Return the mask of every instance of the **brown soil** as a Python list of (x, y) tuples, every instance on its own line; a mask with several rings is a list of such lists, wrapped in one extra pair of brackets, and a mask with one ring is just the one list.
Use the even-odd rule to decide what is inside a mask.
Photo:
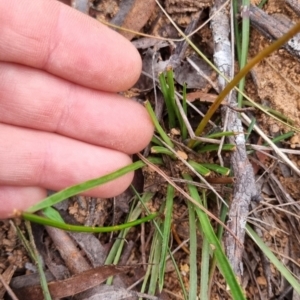
[[(268, 106), (294, 121), (294, 126), (300, 129), (300, 100), (299, 81), (300, 62), (281, 48), (255, 67), (252, 73), (247, 77), (246, 90), (247, 94), (258, 103)], [(299, 276), (299, 256), (300, 252), (299, 241), (299, 221), (273, 207), (259, 213), (260, 220), (251, 220), (262, 227), (261, 236), (265, 242), (292, 271)], [(266, 263), (262, 260), (260, 252), (251, 240), (247, 239), (245, 244), (244, 273), (242, 280), (242, 285), (246, 292), (247, 299), (270, 299), (270, 295), (280, 295), (289, 285), (280, 276), (279, 272), (271, 265), (266, 268)], [(0, 222), (0, 273), (9, 283), (12, 276), (17, 277), (24, 274), (32, 273), (35, 268), (30, 262), (29, 256), (19, 240), (11, 222), (7, 220)], [(116, 222), (122, 223), (126, 215), (123, 211), (128, 203), (123, 199), (125, 207), (118, 203), (112, 208), (112, 200), (86, 199), (81, 196), (69, 202), (68, 213), (81, 223), (87, 223), (91, 226), (111, 225), (113, 216)], [(147, 262), (154, 228), (148, 224), (141, 231), (139, 227), (133, 229), (127, 237), (128, 249), (130, 241), (134, 242), (127, 254), (125, 262), (133, 264)], [(166, 8), (173, 19), (183, 28), (188, 25), (199, 8), (209, 8), (211, 1), (182, 0), (165, 0)], [(171, 235), (171, 249), (175, 248), (189, 236), (189, 227), (186, 202), (178, 194), (173, 207), (173, 229)], [(145, 189), (156, 194), (148, 208), (152, 211), (158, 211), (165, 199), (166, 185), (164, 180), (149, 168), (144, 168)], [(176, 33), (168, 21), (159, 11), (157, 6), (147, 24), (143, 24), (139, 30), (151, 34), (156, 33), (176, 37)], [(184, 299), (173, 264), (168, 261), (164, 289), (159, 299)], [(299, 179), (288, 172), (288, 176), (279, 165), (274, 167), (274, 174), (281, 184), (283, 189), (293, 200), (298, 201), (300, 194)], [(174, 256), (181, 273), (186, 289), (189, 290), (189, 257), (188, 244), (176, 252)], [(110, 20), (118, 13), (120, 2), (116, 0), (112, 1), (102, 1), (97, 7), (100, 13), (92, 10), (91, 15)], [(291, 129), (258, 111), (254, 112), (259, 126), (268, 134), (272, 134), (274, 123), (278, 126), (277, 132), (286, 132)], [(213, 280), (210, 299), (230, 299), (225, 282), (221, 275), (216, 271)], [(268, 14), (281, 13), (296, 21), (299, 17), (281, 1), (269, 0), (264, 9)], [(213, 46), (210, 29), (207, 25), (195, 37), (196, 42), (211, 59), (213, 52)], [(251, 29), (249, 57), (253, 57), (264, 48), (269, 45), (269, 41), (255, 30)], [(282, 196), (268, 191), (267, 182), (263, 189), (264, 201), (274, 205), (281, 203)], [(167, 159), (165, 171), (170, 177), (174, 177), (184, 169), (182, 164), (174, 164)], [(122, 281), (127, 283), (126, 287), (132, 284), (144, 274), (145, 267), (122, 277)], [(136, 88), (130, 92), (142, 99), (153, 97), (152, 90), (147, 88), (143, 89)], [(118, 234), (97, 236), (107, 251)], [(300, 134), (296, 134), (291, 140), (284, 143), (282, 147), (298, 149), (300, 145)], [(55, 246), (45, 237), (45, 243), (49, 252), (54, 251), (53, 260), (61, 262)], [(274, 165), (274, 161), (266, 157), (258, 158), (269, 168)], [(172, 46), (161, 51), (162, 56), (168, 56), (172, 50)], [(201, 256), (202, 238), (199, 232), (198, 239), (199, 257)], [(218, 161), (216, 157), (203, 155), (202, 160)], [(291, 160), (300, 167), (300, 159), (291, 155)], [(212, 90), (211, 85), (207, 85), (200, 90), (206, 93)], [(218, 207), (211, 205), (210, 209), (213, 213), (218, 214)], [(0, 299), (4, 298), (5, 288), (1, 287), (0, 292)], [(232, 188), (228, 188), (222, 191), (230, 194)], [(261, 168), (257, 168), (259, 176), (264, 172)], [(21, 228), (25, 232), (24, 225), (17, 221)], [(199, 108), (203, 108), (202, 103), (196, 103)], [(290, 209), (293, 213), (297, 214), (297, 210)], [(268, 292), (268, 284), (273, 288)], [(147, 257), (144, 262), (143, 258), (144, 253)], [(144, 54), (146, 49), (140, 51)], [(199, 123), (197, 118), (194, 123)]]

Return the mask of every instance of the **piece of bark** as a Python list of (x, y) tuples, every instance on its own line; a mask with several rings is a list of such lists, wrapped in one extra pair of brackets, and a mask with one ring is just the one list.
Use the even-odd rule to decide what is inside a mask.
[(300, 17), (300, 1), (298, 0), (285, 0), (286, 3), (292, 8), (294, 12), (298, 14)]
[[(155, 0), (142, 0), (144, 1), (136, 0), (123, 0), (120, 5), (119, 11), (116, 16), (112, 19), (111, 23), (118, 26), (137, 32), (139, 32), (144, 26), (146, 24), (155, 8), (156, 3)], [(130, 41), (135, 35), (135, 33), (123, 30), (121, 30), (118, 32)]]
[[(250, 8), (250, 15), (251, 25), (253, 26), (267, 38), (273, 40), (280, 38), (284, 34), (295, 25), (293, 22), (283, 15), (277, 15), (271, 16), (266, 13), (262, 10), (255, 6), (251, 5)], [(283, 48), (287, 50), (290, 54), (294, 56), (300, 61), (300, 35), (299, 33), (292, 37), (285, 45), (284, 43)]]
[[(231, 155), (231, 165), (233, 169), (236, 180), (234, 186), (233, 196), (231, 206), (228, 214), (229, 220), (227, 224), (228, 226), (238, 238), (238, 242), (232, 235), (226, 233), (225, 240), (225, 245), (227, 256), (239, 281), (243, 273), (242, 255), (244, 249), (240, 245), (244, 243), (245, 231), (245, 227), (251, 199), (256, 197), (258, 193), (256, 187), (252, 166), (248, 160), (246, 151), (244, 134), (242, 134), (243, 130), (242, 123), (237, 112), (230, 109), (228, 111), (228, 124), (226, 130), (238, 133), (234, 136), (228, 138), (229, 142), (236, 145), (236, 150)], [(214, 48), (214, 61), (217, 67), (227, 78), (231, 78), (233, 63), (231, 57), (231, 44), (229, 38), (230, 26), (228, 9), (218, 10), (226, 1), (224, 0), (216, 0), (211, 12), (212, 16), (218, 11), (211, 23), (211, 27), (213, 32)], [(232, 91), (230, 98), (227, 98), (227, 103), (231, 106), (236, 107), (236, 92)], [(226, 83), (223, 77), (218, 76), (218, 85), (220, 90), (224, 89)], [(222, 109), (226, 111), (226, 107)]]
[(68, 234), (67, 232), (59, 229), (47, 226), (46, 229), (49, 235), (55, 244), (60, 254), (69, 270), (71, 274), (77, 274), (87, 270), (91, 268), (86, 259), (84, 258), (74, 242)]
[[(176, 44), (176, 47), (174, 52), (171, 56), (169, 60), (169, 66), (170, 66), (174, 69), (176, 69), (181, 63), (185, 56), (186, 51), (189, 45), (185, 39)], [(200, 10), (197, 14), (191, 21), (190, 23), (186, 28), (184, 32), (185, 35), (188, 36), (195, 30), (200, 18), (202, 14), (202, 10)]]

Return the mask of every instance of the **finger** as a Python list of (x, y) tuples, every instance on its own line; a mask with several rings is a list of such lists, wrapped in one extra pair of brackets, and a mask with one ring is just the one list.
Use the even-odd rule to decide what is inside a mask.
[(141, 62), (138, 52), (126, 39), (97, 21), (57, 1), (42, 0), (38, 1), (10, 0), (9, 6), (5, 0), (0, 0), (0, 60), (9, 62), (13, 62), (45, 70), (50, 73), (88, 87), (110, 91), (122, 91), (132, 86), (138, 78), (141, 70)]
[(1, 207), (0, 212), (0, 219), (2, 219), (14, 217), (16, 211), (23, 211), (41, 200), (47, 196), (46, 190), (42, 188), (36, 187), (27, 187), (5, 186), (0, 186), (0, 203)]
[(118, 150), (130, 154), (140, 151), (149, 143), (153, 133), (153, 125), (144, 107), (133, 100), (124, 98), (117, 95), (90, 89), (79, 86), (39, 70), (9, 63), (0, 63), (0, 122), (20, 126), (57, 133), (90, 143)]
[[(117, 170), (131, 163), (131, 159), (123, 153), (92, 145), (51, 133), (47, 133), (28, 129), (24, 129), (8, 125), (0, 124), (0, 140), (2, 141), (0, 145), (0, 185), (21, 186), (36, 186), (54, 190), (60, 190), (69, 186), (94, 178), (99, 177)], [(113, 181), (98, 187), (90, 191), (89, 195), (97, 197), (111, 197), (119, 194), (127, 188), (132, 180), (133, 174), (129, 173)]]

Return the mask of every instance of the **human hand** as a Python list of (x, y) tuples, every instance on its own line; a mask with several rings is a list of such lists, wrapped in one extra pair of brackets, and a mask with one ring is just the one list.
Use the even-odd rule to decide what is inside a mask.
[[(78, 12), (56, 1), (42, 0), (33, 1), (17, 0), (6, 1), (0, 0), (0, 167), (0, 218), (10, 217), (15, 209), (23, 210), (46, 197), (46, 189), (59, 190), (71, 185), (112, 172), (130, 163), (132, 159), (127, 155), (137, 152), (145, 147), (153, 135), (153, 126), (144, 108), (132, 100), (118, 96), (115, 92), (126, 90), (135, 83), (139, 76), (141, 68), (141, 61), (138, 53), (130, 43), (118, 34), (93, 19)], [(112, 197), (124, 191), (131, 182), (133, 174), (129, 174), (86, 193), (97, 197)]]

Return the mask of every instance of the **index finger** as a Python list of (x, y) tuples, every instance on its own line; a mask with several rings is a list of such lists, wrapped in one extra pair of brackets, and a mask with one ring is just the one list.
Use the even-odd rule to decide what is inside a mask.
[(133, 85), (139, 77), (141, 66), (141, 62), (138, 52), (126, 39), (97, 21), (57, 1), (41, 0), (37, 1), (15, 0), (10, 1), (0, 0), (0, 60), (22, 64), (32, 67), (41, 69), (60, 77), (88, 87), (113, 92), (125, 90)]

